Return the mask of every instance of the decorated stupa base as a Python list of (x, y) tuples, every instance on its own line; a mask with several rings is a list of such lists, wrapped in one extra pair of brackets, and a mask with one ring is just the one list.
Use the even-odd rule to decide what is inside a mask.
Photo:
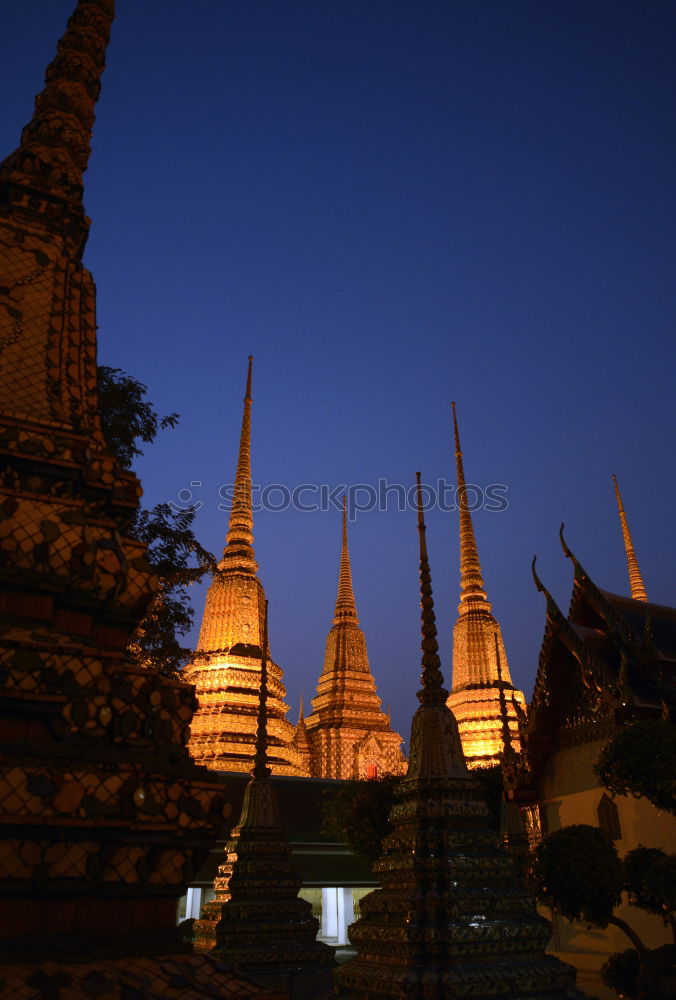
[(492, 998), (541, 1000), (574, 996), (574, 970), (543, 953), (550, 935), (549, 923), (537, 915), (534, 905), (516, 874), (513, 861), (500, 845), (498, 836), (489, 827), (489, 813), (480, 784), (460, 777), (405, 781), (391, 816), (393, 831), (384, 841), (382, 856), (373, 868), (382, 886), (361, 900), (361, 918), (350, 930), (350, 939), (359, 954), (336, 973), (342, 996), (381, 998)]
[(418, 507), (422, 625), (422, 687), (417, 696), (421, 703), (412, 720), (409, 767), (390, 815), (392, 831), (383, 841), (383, 854), (373, 867), (381, 886), (361, 901), (362, 916), (348, 931), (358, 955), (334, 973), (341, 1000), (458, 1000), (560, 1000), (577, 995), (574, 969), (543, 953), (551, 931), (548, 922), (540, 917), (497, 833), (490, 826), (489, 812), (480, 784), (472, 778), (464, 759), (457, 722), (448, 707), (441, 673), (418, 474)]

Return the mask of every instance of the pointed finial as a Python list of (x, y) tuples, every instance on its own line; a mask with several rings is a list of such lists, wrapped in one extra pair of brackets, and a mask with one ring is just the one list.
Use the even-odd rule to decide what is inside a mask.
[(647, 602), (647, 593), (637, 560), (616, 476), (612, 475), (613, 479), (626, 556), (630, 586), (630, 590), (632, 599)]
[(565, 522), (562, 522), (560, 526), (559, 535), (560, 543), (565, 556), (575, 562), (577, 561), (572, 551), (569, 547), (565, 539), (564, 534)]
[(261, 676), (255, 745), (254, 765), (252, 774), (255, 779), (264, 780), (270, 776), (271, 770), (267, 763), (267, 748), (268, 744), (267, 731), (267, 698), (268, 694), (267, 681), (268, 646), (268, 603), (266, 599), (264, 613), (263, 638), (261, 660)]
[(251, 414), (252, 396), (251, 392), (253, 356), (249, 356), (248, 367), (238, 459), (224, 556), (237, 558), (243, 561), (244, 567), (255, 572), (257, 568), (254, 560), (253, 539), (253, 521), (250, 450), (251, 444)]
[(343, 495), (342, 502), (342, 537), (338, 588), (333, 623), (335, 625), (345, 621), (352, 621), (355, 625), (359, 622), (353, 590), (347, 532), (347, 498)]
[(299, 710), (298, 725), (304, 721), (304, 704), (303, 695), (301, 692), (299, 702)]
[(67, 239), (75, 253), (81, 256), (87, 236), (89, 224), (82, 205), (83, 177), (89, 160), (95, 107), (100, 91), (100, 79), (105, 66), (104, 58), (115, 10), (113, 0), (79, 0), (59, 43), (56, 56), (46, 71), (44, 89), (36, 96), (33, 116), (22, 132), (20, 146), (0, 164), (0, 202), (11, 207), (11, 211), (35, 222), (41, 220), (48, 222), (51, 233), (58, 232)]
[(421, 628), (422, 636), (422, 670), (421, 677), (422, 689), (416, 694), (423, 705), (445, 705), (448, 693), (443, 687), (443, 680), (438, 652), (437, 634), (429, 564), (426, 542), (426, 529), (423, 512), (420, 472), (416, 472), (416, 498), (420, 559)]
[(248, 355), (248, 370), (246, 388), (245, 397), (245, 401), (252, 401), (252, 375), (253, 355)]
[(467, 492), (455, 402), (452, 402), (457, 482), (458, 488), (456, 493), (460, 526), (460, 556), (461, 590), (459, 611), (464, 612), (468, 607), (479, 608), (490, 611), (491, 606), (487, 599), (467, 496)]

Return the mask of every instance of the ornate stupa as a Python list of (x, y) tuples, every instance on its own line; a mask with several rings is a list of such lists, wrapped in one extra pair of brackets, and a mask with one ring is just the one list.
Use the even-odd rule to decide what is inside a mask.
[(647, 592), (634, 550), (633, 543), (616, 476), (612, 475), (613, 479), (626, 556), (630, 586), (631, 598), (638, 601), (647, 602)]
[(0, 448), (3, 473), (0, 482), (0, 886), (0, 997), (10, 999), (34, 997), (168, 997), (180, 980), (184, 997), (251, 996), (258, 988), (234, 983), (232, 974), (212, 960), (191, 954), (175, 925), (176, 905), (194, 871), (202, 864), (222, 827), (225, 802), (219, 782), (191, 761), (185, 745), (195, 704), (192, 686), (139, 667), (126, 656), (127, 643), (157, 585), (142, 544), (125, 535), (141, 491), (136, 475), (122, 469), (104, 441), (97, 410), (95, 285), (82, 260), (89, 225), (82, 199), (95, 108), (114, 9), (113, 0), (78, 0), (18, 148), (0, 164)]
[(373, 867), (381, 886), (361, 900), (361, 917), (348, 931), (357, 955), (334, 973), (340, 997), (374, 1000), (490, 1000), (559, 1000), (580, 995), (575, 992), (575, 970), (543, 952), (551, 932), (548, 922), (539, 916), (496, 833), (491, 829), (480, 783), (473, 779), (465, 764), (457, 724), (447, 704), (440, 667), (432, 593), (418, 477), (418, 506), (422, 632), (422, 687), (418, 694), (420, 705), (412, 720), (409, 767), (390, 815), (392, 831), (383, 841), (383, 854)]
[[(265, 593), (257, 574), (258, 566), (254, 554), (250, 451), (252, 388), (252, 357), (249, 362), (238, 460), (226, 544), (217, 574), (208, 589), (199, 638), (194, 659), (185, 672), (186, 678), (196, 686), (199, 707), (193, 720), (190, 750), (197, 761), (217, 770), (249, 771), (254, 757)], [(288, 721), (282, 670), (276, 663), (269, 661), (269, 703), (268, 712), (269, 746), (268, 757), (273, 773), (300, 776), (308, 775), (293, 744), (294, 728)]]
[(381, 703), (370, 667), (364, 633), (360, 627), (353, 590), (348, 544), (346, 501), (343, 497), (342, 539), (337, 597), (332, 626), (327, 637), (323, 670), (318, 680), (316, 697), (312, 701), (312, 712), (304, 723), (311, 747), (311, 773), (313, 777), (334, 779), (375, 778), (384, 774), (402, 774), (405, 766), (401, 748), (402, 738), (391, 729), (389, 716), (381, 710)]
[(453, 412), (460, 529), (460, 592), (459, 615), (454, 627), (452, 683), (448, 704), (457, 720), (465, 757), (469, 767), (497, 764), (505, 747), (500, 692), (504, 693), (512, 744), (516, 751), (520, 750), (519, 719), (525, 711), (525, 697), (512, 683), (500, 626), (491, 612), (491, 604), (487, 599), (467, 496), (456, 410), (453, 402)]
[(225, 861), (219, 868), (214, 884), (216, 897), (203, 906), (200, 920), (195, 923), (195, 946), (198, 951), (209, 951), (213, 956), (277, 989), (287, 991), (299, 976), (323, 975), (323, 994), (330, 991), (329, 969), (334, 964), (333, 951), (326, 945), (317, 941), (318, 921), (312, 916), (310, 903), (299, 898), (300, 880), (291, 858), (290, 847), (280, 820), (276, 794), (270, 778), (271, 772), (267, 762), (267, 710), (268, 698), (267, 675), (267, 603), (260, 668), (260, 686), (254, 764), (245, 792), (239, 821), (225, 847)]

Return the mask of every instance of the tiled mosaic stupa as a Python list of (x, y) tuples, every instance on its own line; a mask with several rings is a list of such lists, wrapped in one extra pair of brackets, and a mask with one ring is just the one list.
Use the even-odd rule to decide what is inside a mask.
[(316, 940), (318, 923), (311, 913), (311, 904), (298, 896), (301, 883), (292, 859), (287, 836), (281, 824), (276, 796), (267, 762), (267, 610), (266, 606), (260, 673), (261, 680), (254, 761), (251, 778), (245, 790), (240, 819), (225, 847), (226, 860), (219, 868), (215, 883), (216, 897), (203, 906), (200, 920), (195, 925), (196, 949), (210, 952), (236, 969), (257, 978), (271, 988), (296, 992), (295, 985), (299, 976), (307, 981), (314, 976), (323, 984), (323, 993), (329, 992), (331, 985), (328, 971), (334, 963), (332, 948)]
[[(517, 753), (520, 748), (519, 722), (525, 712), (525, 700), (522, 692), (514, 687), (511, 678), (500, 625), (493, 615), (484, 584), (468, 499), (455, 405), (453, 411), (457, 484), (457, 498), (460, 526), (460, 592), (459, 616), (454, 626), (452, 680), (448, 704), (457, 721), (466, 761), (470, 767), (497, 764), (505, 746), (503, 738), (505, 704), (512, 745)], [(501, 694), (505, 697), (501, 705)]]
[(124, 650), (157, 585), (142, 545), (124, 534), (141, 492), (136, 476), (121, 469), (104, 443), (97, 412), (95, 287), (82, 259), (89, 224), (81, 201), (95, 108), (114, 9), (113, 0), (78, 0), (18, 148), (0, 164), (0, 646), (0, 997), (13, 1000), (89, 997), (200, 1000), (216, 988), (223, 997), (252, 996), (259, 988), (238, 982), (219, 962), (189, 954), (175, 925), (176, 903), (222, 828), (227, 808), (221, 789), (209, 773), (192, 762), (185, 747), (196, 702), (190, 685), (165, 679), (128, 661)]
[(422, 629), (422, 687), (418, 694), (420, 705), (412, 720), (410, 763), (390, 816), (392, 831), (383, 841), (383, 854), (373, 867), (381, 887), (361, 900), (361, 917), (350, 929), (350, 939), (358, 954), (335, 973), (339, 997), (398, 1000), (558, 1000), (577, 996), (574, 970), (543, 952), (551, 932), (515, 874), (514, 863), (489, 825), (489, 815), (480, 784), (473, 779), (465, 764), (457, 724), (447, 705), (439, 659), (430, 575), (418, 477), (418, 503)]
[(333, 779), (374, 778), (379, 775), (404, 773), (405, 764), (401, 749), (402, 738), (391, 729), (389, 717), (383, 711), (369, 663), (365, 637), (359, 623), (354, 595), (348, 546), (346, 502), (343, 498), (342, 538), (337, 598), (332, 626), (327, 637), (323, 670), (317, 685), (317, 694), (312, 702), (312, 712), (295, 735), (300, 744), (307, 736), (311, 749), (311, 776)]
[[(185, 677), (196, 685), (199, 707), (193, 720), (190, 751), (197, 761), (217, 770), (249, 771), (254, 756), (258, 699), (261, 676), (261, 648), (265, 597), (253, 548), (253, 518), (251, 480), (251, 458), (252, 357), (249, 359), (239, 451), (226, 545), (215, 576), (208, 590), (198, 643), (193, 661), (185, 671)], [(282, 669), (270, 660), (268, 717), (269, 739), (268, 759), (273, 773), (306, 777), (301, 756), (293, 745), (294, 727), (287, 721)]]

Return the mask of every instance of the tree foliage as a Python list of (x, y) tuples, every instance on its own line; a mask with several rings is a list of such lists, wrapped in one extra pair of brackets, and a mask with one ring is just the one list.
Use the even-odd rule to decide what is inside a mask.
[(495, 831), (499, 831), (502, 818), (502, 812), (504, 785), (502, 768), (500, 764), (472, 768), (471, 777), (479, 781), (482, 785), (486, 802), (489, 808), (491, 826)]
[(144, 398), (148, 387), (120, 369), (100, 365), (97, 370), (98, 378), (99, 410), (103, 433), (109, 447), (125, 470), (130, 468), (133, 460), (143, 454), (137, 442), (153, 443), (159, 430), (176, 426), (180, 416), (176, 413), (159, 417), (152, 403)]
[(584, 921), (605, 928), (611, 920), (615, 906), (619, 903), (622, 884), (622, 866), (611, 839), (599, 828), (579, 824), (561, 828), (543, 839), (536, 849), (532, 872), (537, 898), (571, 921)]
[[(351, 781), (339, 784), (324, 793), (323, 812), (323, 828), (325, 833), (348, 845), (357, 853), (371, 862), (376, 860), (382, 853), (382, 840), (390, 831), (389, 816), (401, 778), (397, 776), (386, 775), (376, 779)], [(500, 765), (490, 767), (475, 768), (471, 776), (482, 783), (491, 815), (492, 826), (497, 832), (501, 821), (502, 775)]]
[(627, 853), (623, 861), (623, 888), (627, 891), (630, 903), (667, 920), (676, 910), (676, 855), (666, 853), (660, 849), (640, 846)]
[(610, 838), (599, 828), (583, 825), (560, 828), (544, 839), (536, 849), (532, 875), (538, 899), (571, 921), (583, 921), (602, 928), (611, 923), (622, 929), (635, 947), (611, 957), (602, 968), (602, 979), (622, 996), (651, 1000), (672, 995), (669, 983), (673, 985), (675, 946), (671, 945), (649, 950), (631, 925), (613, 912), (625, 890), (631, 904), (662, 916), (676, 934), (674, 911), (676, 900), (676, 856), (655, 848), (636, 847), (621, 861)]
[(389, 814), (393, 804), (395, 792), (401, 779), (390, 774), (375, 779), (363, 780), (353, 780), (338, 784), (324, 793), (323, 806), (323, 832), (348, 845), (358, 854), (372, 862), (380, 856), (382, 839), (389, 833)]
[(145, 616), (131, 637), (129, 653), (143, 665), (154, 668), (167, 675), (175, 675), (192, 652), (181, 644), (181, 638), (191, 630), (194, 616), (187, 588), (208, 573), (216, 573), (216, 559), (197, 542), (192, 529), (195, 510), (175, 510), (167, 504), (158, 504), (151, 510), (139, 509), (129, 534), (148, 544), (147, 557), (160, 579), (159, 588), (148, 608)]
[(658, 808), (676, 814), (676, 726), (664, 721), (658, 720), (635, 723), (620, 730), (604, 748), (596, 765), (596, 770), (603, 784), (614, 794), (644, 796)]
[(634, 1000), (640, 996), (638, 981), (640, 969), (640, 960), (638, 952), (633, 947), (624, 951), (611, 955), (601, 968), (601, 977), (605, 985), (612, 989), (622, 997)]
[[(181, 510), (162, 502), (149, 510), (139, 507), (128, 529), (130, 536), (146, 543), (148, 560), (159, 577), (159, 587), (148, 608), (145, 616), (133, 634), (128, 649), (131, 656), (143, 665), (156, 669), (165, 675), (174, 676), (192, 652), (180, 642), (192, 627), (194, 614), (186, 588), (216, 570), (216, 559), (199, 544), (193, 532), (195, 509)], [(129, 468), (134, 458), (143, 454), (137, 442), (152, 443), (160, 429), (175, 426), (179, 419), (176, 413), (160, 418), (153, 405), (145, 398), (147, 387), (119, 369), (102, 366), (98, 368), (100, 417), (107, 444), (124, 468)]]

